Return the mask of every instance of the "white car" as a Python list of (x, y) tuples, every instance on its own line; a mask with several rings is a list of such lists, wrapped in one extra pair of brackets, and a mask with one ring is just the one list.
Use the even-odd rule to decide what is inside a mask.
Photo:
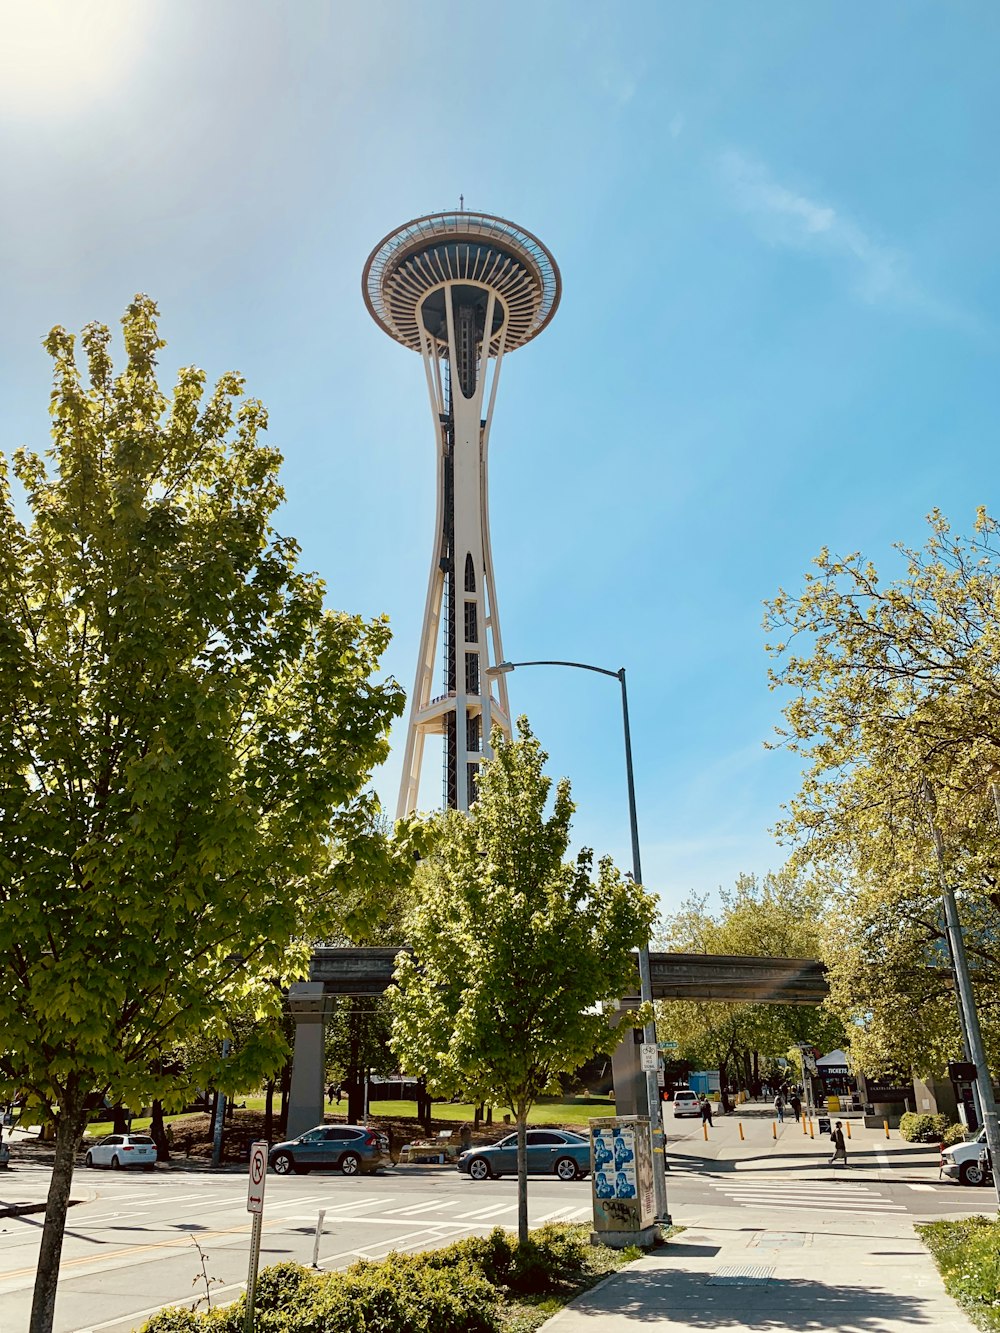
[(130, 1167), (142, 1167), (149, 1170), (154, 1169), (157, 1159), (156, 1145), (150, 1136), (141, 1134), (112, 1134), (105, 1137), (88, 1149), (85, 1160), (86, 1167), (107, 1166), (114, 1170)]
[(699, 1095), (689, 1089), (677, 1089), (672, 1096), (674, 1118), (685, 1116), (699, 1116), (701, 1112)]
[(956, 1144), (942, 1149), (940, 1160), (940, 1173), (952, 1180), (957, 1180), (964, 1185), (984, 1185), (988, 1183), (979, 1159), (985, 1140), (985, 1130), (981, 1130), (975, 1139)]

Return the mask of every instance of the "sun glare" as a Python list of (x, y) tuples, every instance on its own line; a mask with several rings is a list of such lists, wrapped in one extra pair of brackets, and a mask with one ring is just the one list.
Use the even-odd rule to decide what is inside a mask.
[(129, 70), (129, 63), (139, 56), (152, 7), (131, 0), (0, 0), (0, 101), (8, 112), (33, 114), (61, 114), (73, 106), (86, 105), (116, 91)]

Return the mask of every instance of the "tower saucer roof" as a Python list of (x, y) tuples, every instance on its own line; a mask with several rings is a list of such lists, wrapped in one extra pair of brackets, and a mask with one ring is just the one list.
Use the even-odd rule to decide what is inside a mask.
[[(531, 340), (548, 324), (557, 309), (561, 293), (561, 278), (553, 256), (535, 236), (506, 220), (481, 213), (456, 211), (429, 215), (411, 221), (389, 233), (373, 250), (363, 270), (362, 287), (365, 302), (373, 318), (391, 337), (415, 351), (420, 351), (420, 309), (426, 295), (446, 281), (493, 289), (506, 309), (508, 320), (504, 346), (510, 352)], [(498, 331), (491, 340), (491, 351), (499, 341)]]

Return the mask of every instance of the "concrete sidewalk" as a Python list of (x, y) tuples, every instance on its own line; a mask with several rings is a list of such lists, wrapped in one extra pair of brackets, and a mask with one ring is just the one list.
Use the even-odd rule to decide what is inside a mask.
[(709, 1225), (692, 1226), (610, 1278), (544, 1324), (544, 1333), (630, 1333), (642, 1324), (677, 1333), (699, 1333), (707, 1329), (725, 1329), (727, 1333), (793, 1330), (800, 1333), (893, 1333), (923, 1328), (936, 1333), (973, 1333), (974, 1326), (945, 1292), (933, 1260), (914, 1232), (911, 1219), (897, 1215), (853, 1220), (831, 1220), (825, 1225), (789, 1231), (785, 1212), (783, 1224), (754, 1209), (754, 1226), (739, 1226), (740, 1212), (716, 1209)]

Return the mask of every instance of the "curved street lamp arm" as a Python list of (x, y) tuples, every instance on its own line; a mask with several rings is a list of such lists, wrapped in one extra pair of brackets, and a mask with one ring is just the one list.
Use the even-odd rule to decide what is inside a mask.
[(536, 661), (512, 662), (499, 663), (498, 668), (504, 667), (513, 668), (536, 665), (548, 665), (563, 666), (583, 669), (619, 679), (624, 668), (614, 671), (600, 667), (575, 661), (559, 660), (540, 660)]

